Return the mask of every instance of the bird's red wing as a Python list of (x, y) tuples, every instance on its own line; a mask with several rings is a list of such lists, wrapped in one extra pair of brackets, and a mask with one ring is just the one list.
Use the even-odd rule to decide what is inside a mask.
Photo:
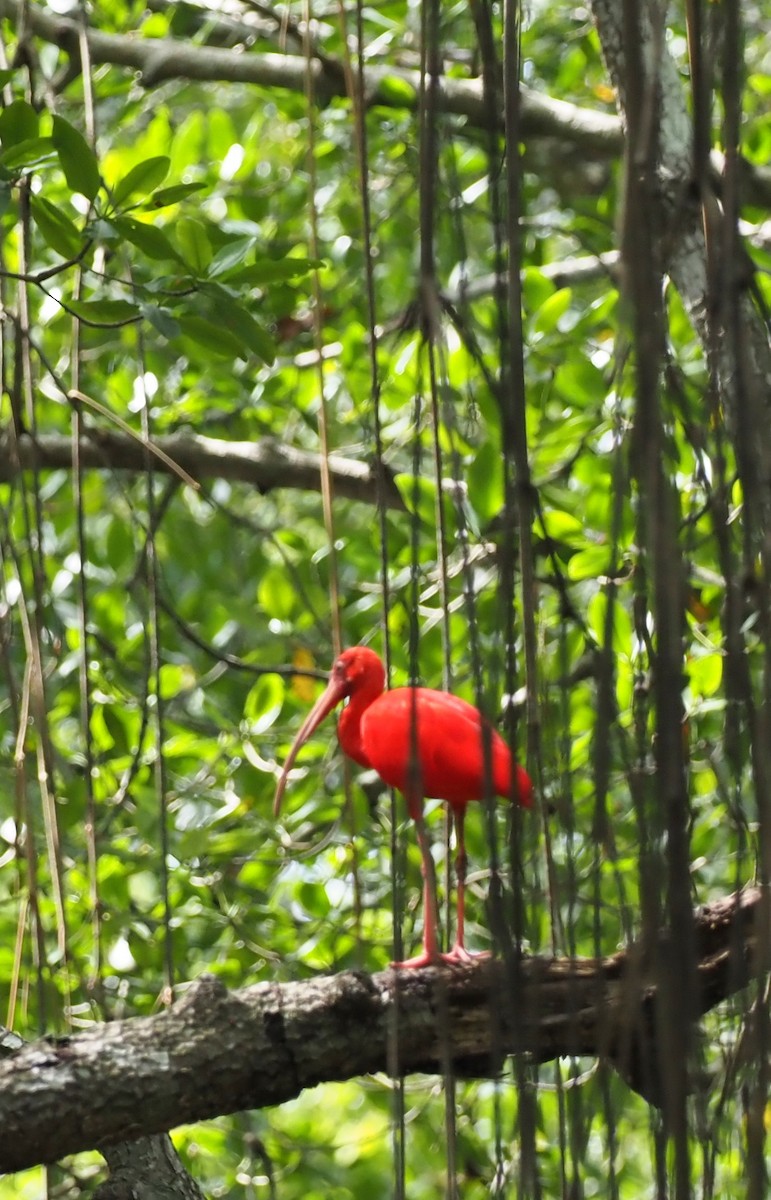
[[(410, 726), (415, 714), (417, 719), (417, 743), (419, 747), (421, 786), (423, 796), (445, 800), (452, 804), (464, 804), (485, 795), (485, 771), (482, 719), (477, 709), (459, 698), (446, 693), (422, 688), (415, 689), (414, 700), (410, 688), (399, 688), (385, 694), (371, 704), (362, 718), (362, 740), (370, 763), (386, 782), (404, 792), (408, 792), (411, 745)], [(506, 797), (509, 793), (511, 764), (508, 748), (498, 734), (489, 728), (493, 791)]]

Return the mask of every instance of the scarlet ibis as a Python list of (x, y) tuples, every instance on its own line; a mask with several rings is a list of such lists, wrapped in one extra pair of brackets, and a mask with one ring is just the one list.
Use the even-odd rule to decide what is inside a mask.
[[(324, 719), (341, 701), (348, 700), (338, 722), (338, 738), (344, 752), (359, 765), (374, 768), (385, 782), (405, 794), (409, 813), (415, 822), (421, 852), (424, 883), (424, 928), (422, 953), (392, 966), (414, 968), (439, 963), (462, 963), (472, 959), (464, 943), (466, 856), (464, 824), (467, 802), (484, 798), (489, 786), (496, 795), (508, 798), (512, 795), (512, 761), (507, 745), (473, 705), (442, 690), (404, 687), (385, 692), (385, 671), (381, 659), (369, 648), (358, 646), (343, 651), (334, 663), (327, 687), (304, 721), (292, 745), (278, 781), (273, 812), (278, 817), (288, 775), (302, 745)], [(449, 804), (457, 836), (457, 924), (455, 944), (447, 954), (439, 951), (436, 878), (423, 816), (423, 797), (441, 799)], [(530, 807), (533, 797), (533, 787), (527, 772), (515, 765), (515, 795), (521, 805)]]

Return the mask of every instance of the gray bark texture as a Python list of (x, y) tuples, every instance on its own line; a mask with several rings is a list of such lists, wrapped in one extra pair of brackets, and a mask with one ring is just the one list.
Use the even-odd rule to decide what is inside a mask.
[[(251, 485), (263, 493), (278, 487), (318, 491), (321, 455), (288, 446), (269, 437), (253, 442), (235, 442), (189, 433), (156, 437), (152, 443), (172, 464), (152, 454), (153, 471), (163, 474), (173, 474), (173, 463), (197, 481), (220, 478)], [(56, 434), (33, 436), (24, 433), (18, 440), (9, 435), (0, 437), (0, 483), (11, 481), (23, 470), (72, 469), (72, 443), (69, 437)], [(81, 444), (81, 463), (86, 468), (137, 471), (146, 469), (149, 453), (141, 438), (114, 431), (90, 429)], [(331, 454), (328, 460), (336, 495), (372, 504), (377, 502), (377, 481), (375, 472), (368, 464)], [(390, 508), (404, 510), (404, 504), (391, 475), (386, 473), (383, 483), (385, 504)]]
[(110, 1177), (95, 1191), (94, 1200), (204, 1200), (204, 1196), (197, 1184), (184, 1169), (168, 1135), (161, 1134), (105, 1147), (102, 1152), (110, 1170)]
[[(658, 972), (668, 941), (665, 935), (651, 957), (634, 947), (604, 959), (486, 958), (460, 969), (432, 968), (408, 972), (348, 973), (283, 984), (264, 982), (230, 993), (213, 977), (199, 978), (168, 1012), (104, 1024), (73, 1037), (47, 1039), (27, 1045), (0, 1065), (0, 1171), (14, 1171), (93, 1147), (110, 1156), (109, 1148), (222, 1114), (280, 1104), (319, 1083), (373, 1073), (453, 1072), (459, 1076), (497, 1075), (507, 1055), (517, 1053), (539, 1063), (560, 1056), (597, 1056), (616, 1067), (630, 1085), (655, 1104), (659, 1099), (656, 1059)], [(757, 922), (767, 901), (760, 889), (748, 888), (696, 912), (698, 1013), (705, 1012), (753, 979)], [(117, 1167), (127, 1165), (137, 1153), (124, 1146)], [(129, 1186), (138, 1187), (133, 1169)]]
[[(738, 238), (738, 210), (749, 198), (746, 179), (735, 147), (735, 159), (725, 158), (719, 176), (695, 160), (694, 128), (681, 75), (664, 42), (667, 4), (640, 5), (641, 55), (647, 78), (656, 84), (649, 98), (649, 122), (655, 123), (658, 158), (658, 205), (667, 225), (661, 231), (661, 265), (671, 279), (712, 365), (736, 445), (748, 505), (758, 509), (760, 522), (767, 526), (771, 513), (771, 435), (768, 423), (768, 398), (771, 393), (771, 341), (751, 288), (752, 266)], [(592, 0), (591, 6), (608, 72), (618, 97), (618, 108), (625, 125), (629, 90), (644, 83), (630, 75), (624, 36), (624, 5), (615, 0)], [(622, 261), (617, 271), (623, 276), (625, 265)], [(735, 195), (739, 183), (742, 195)]]

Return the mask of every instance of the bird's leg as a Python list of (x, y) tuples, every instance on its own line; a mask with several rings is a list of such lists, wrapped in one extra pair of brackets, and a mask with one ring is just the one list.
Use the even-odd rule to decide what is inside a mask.
[(457, 913), (456, 936), (453, 952), (463, 956), (465, 952), (465, 890), (467, 866), (467, 857), (465, 845), (465, 830), (464, 825), (465, 807), (459, 807), (454, 813), (454, 819), (457, 842), (457, 853), (455, 862), (457, 895)]
[(408, 807), (415, 823), (422, 861), (421, 866), (424, 884), (424, 917), (423, 950), (418, 956), (390, 965), (395, 968), (418, 968), (432, 965), (447, 964), (454, 965), (471, 961), (473, 956), (466, 951), (463, 943), (464, 921), (464, 908), (463, 889), (465, 885), (465, 848), (462, 813), (455, 813), (459, 844), (458, 868), (459, 888), (458, 913), (458, 936), (452, 950), (446, 954), (439, 950), (437, 885), (435, 868), (430, 849), (430, 843), (422, 811), (422, 806), (411, 802)]
[(415, 804), (410, 804), (410, 810), (415, 822), (419, 847), (421, 852), (421, 868), (424, 886), (424, 917), (423, 950), (421, 954), (409, 959), (391, 964), (394, 968), (417, 968), (444, 961), (445, 957), (439, 950), (438, 933), (438, 909), (436, 875), (434, 864), (430, 849), (430, 844), (422, 812)]
[(465, 843), (465, 806), (459, 806), (453, 810), (457, 842), (456, 869), (457, 893), (457, 919), (455, 943), (449, 953), (445, 956), (445, 961), (452, 962), (468, 962), (487, 955), (473, 954), (467, 951), (465, 947), (465, 892), (467, 865), (467, 857)]
[(424, 884), (424, 922), (423, 945), (424, 953), (432, 962), (440, 958), (438, 930), (438, 901), (435, 865), (431, 854), (430, 843), (422, 815), (416, 826), (422, 861), (421, 867)]

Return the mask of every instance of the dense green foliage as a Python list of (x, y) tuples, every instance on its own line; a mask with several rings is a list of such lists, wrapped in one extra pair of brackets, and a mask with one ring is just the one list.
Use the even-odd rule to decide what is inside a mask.
[[(323, 522), (320, 487), (257, 487), (208, 473), (194, 490), (148, 454), (145, 471), (124, 471), (112, 450), (101, 468), (2, 471), (2, 610), (0, 980), (11, 1001), (8, 1023), (27, 1037), (154, 1009), (167, 986), (213, 971), (228, 985), (387, 965), (393, 953), (393, 907), (408, 950), (419, 938), (419, 854), (398, 800), (346, 773), (329, 725), (305, 750), (278, 826), (271, 816), (276, 772), (317, 685), (264, 667), (328, 668), (333, 652), (333, 582), (344, 644), (391, 641), (394, 680), (451, 686), (496, 717), (507, 685), (516, 687), (519, 748), (537, 782), (539, 810), (514, 827), (502, 808), (490, 829), (481, 809), (469, 819), (471, 944), (490, 947), (487, 895), (492, 841), (510, 914), (514, 887), (524, 896), (523, 945), (532, 953), (609, 954), (640, 930), (640, 821), (652, 821), (651, 854), (663, 827), (654, 771), (649, 586), (631, 458), (636, 386), (620, 298), (606, 269), (580, 273), (574, 260), (617, 248), (619, 162), (565, 139), (528, 138), (522, 175), (524, 351), (529, 459), (537, 504), (532, 528), (538, 677), (529, 681), (538, 724), (526, 720), (522, 589), (517, 589), (515, 677), (505, 670), (506, 591), (498, 568), (519, 534), (506, 522), (499, 377), (501, 298), (486, 280), (497, 267), (495, 224), (505, 204), (499, 140), (464, 116), (437, 115), (436, 281), (447, 299), (433, 365), (415, 313), (419, 297), (420, 159), (415, 93), (399, 69), (418, 65), (419, 11), (399, 0), (364, 12), (367, 62), (394, 70), (366, 117), (379, 394), (372, 387), (361, 164), (350, 101), (338, 95), (312, 111), (302, 90), (190, 78), (183, 66), (145, 89), (129, 69), (102, 60), (58, 90), (64, 52), (35, 37), (36, 55), (0, 72), (7, 103), (0, 117), (4, 426), (17, 411), (17, 435), (99, 438), (128, 424), (138, 438), (195, 433), (235, 444), (274, 440), (317, 453), (324, 405), (328, 448), (344, 459), (375, 462), (378, 431), (404, 507), (334, 497), (332, 535)], [(679, 543), (686, 572), (683, 665), (693, 902), (730, 892), (753, 877), (757, 813), (749, 771), (750, 721), (742, 715), (726, 748), (725, 551), (739, 572), (749, 562), (731, 437), (709, 395), (707, 359), (673, 287), (666, 287), (665, 467), (679, 494)], [(617, 1079), (598, 1071), (570, 1091), (563, 1084), (591, 1063), (529, 1068), (525, 1116), (510, 1081), (457, 1084), (455, 1162), (463, 1197), (510, 1194), (523, 1147), (534, 1150), (545, 1195), (636, 1196), (651, 1190), (657, 1117)], [(348, 1197), (389, 1194), (395, 1104), (387, 1079), (334, 1084), (274, 1112), (244, 1115), (175, 1134), (191, 1171), (214, 1196)], [(584, 10), (534, 3), (523, 33), (524, 82), (535, 91), (610, 115), (615, 111), (596, 35)], [(739, 1010), (710, 1017), (701, 1054), (713, 1091), (694, 1105), (694, 1179), (706, 1195), (743, 1195), (743, 1138), (738, 1100), (720, 1098), (742, 1017)], [(441, 1195), (447, 1170), (444, 1091), (436, 1079), (406, 1081), (407, 1194), (414, 1200)], [(93, 19), (102, 33), (216, 45), (225, 21), (191, 5), (101, 3)], [(770, 160), (769, 51), (748, 13), (743, 154), (760, 167)], [(477, 36), (467, 5), (443, 5), (440, 36), (450, 79), (477, 74)], [(749, 593), (743, 636), (751, 690), (760, 697), (767, 645)], [(323, 55), (342, 62), (345, 44), (331, 8), (315, 30)], [(768, 236), (748, 239), (766, 304), (770, 304)], [(265, 19), (248, 54), (276, 53), (283, 31)], [(612, 647), (611, 702), (600, 704), (598, 660)], [(0, 1185), (0, 1197), (40, 1194), (36, 1174)], [(686, 67), (684, 32), (673, 26), (668, 50)], [(732, 521), (721, 525), (714, 499), (725, 488)], [(436, 844), (442, 844), (440, 805), (428, 805)], [(289, 42), (303, 6), (287, 5)], [(10, 63), (18, 30), (3, 22)], [(763, 210), (746, 205), (748, 227), (759, 227)], [(70, 1164), (74, 1175), (89, 1175), (93, 1157)], [(607, 751), (607, 792), (596, 784)]]

